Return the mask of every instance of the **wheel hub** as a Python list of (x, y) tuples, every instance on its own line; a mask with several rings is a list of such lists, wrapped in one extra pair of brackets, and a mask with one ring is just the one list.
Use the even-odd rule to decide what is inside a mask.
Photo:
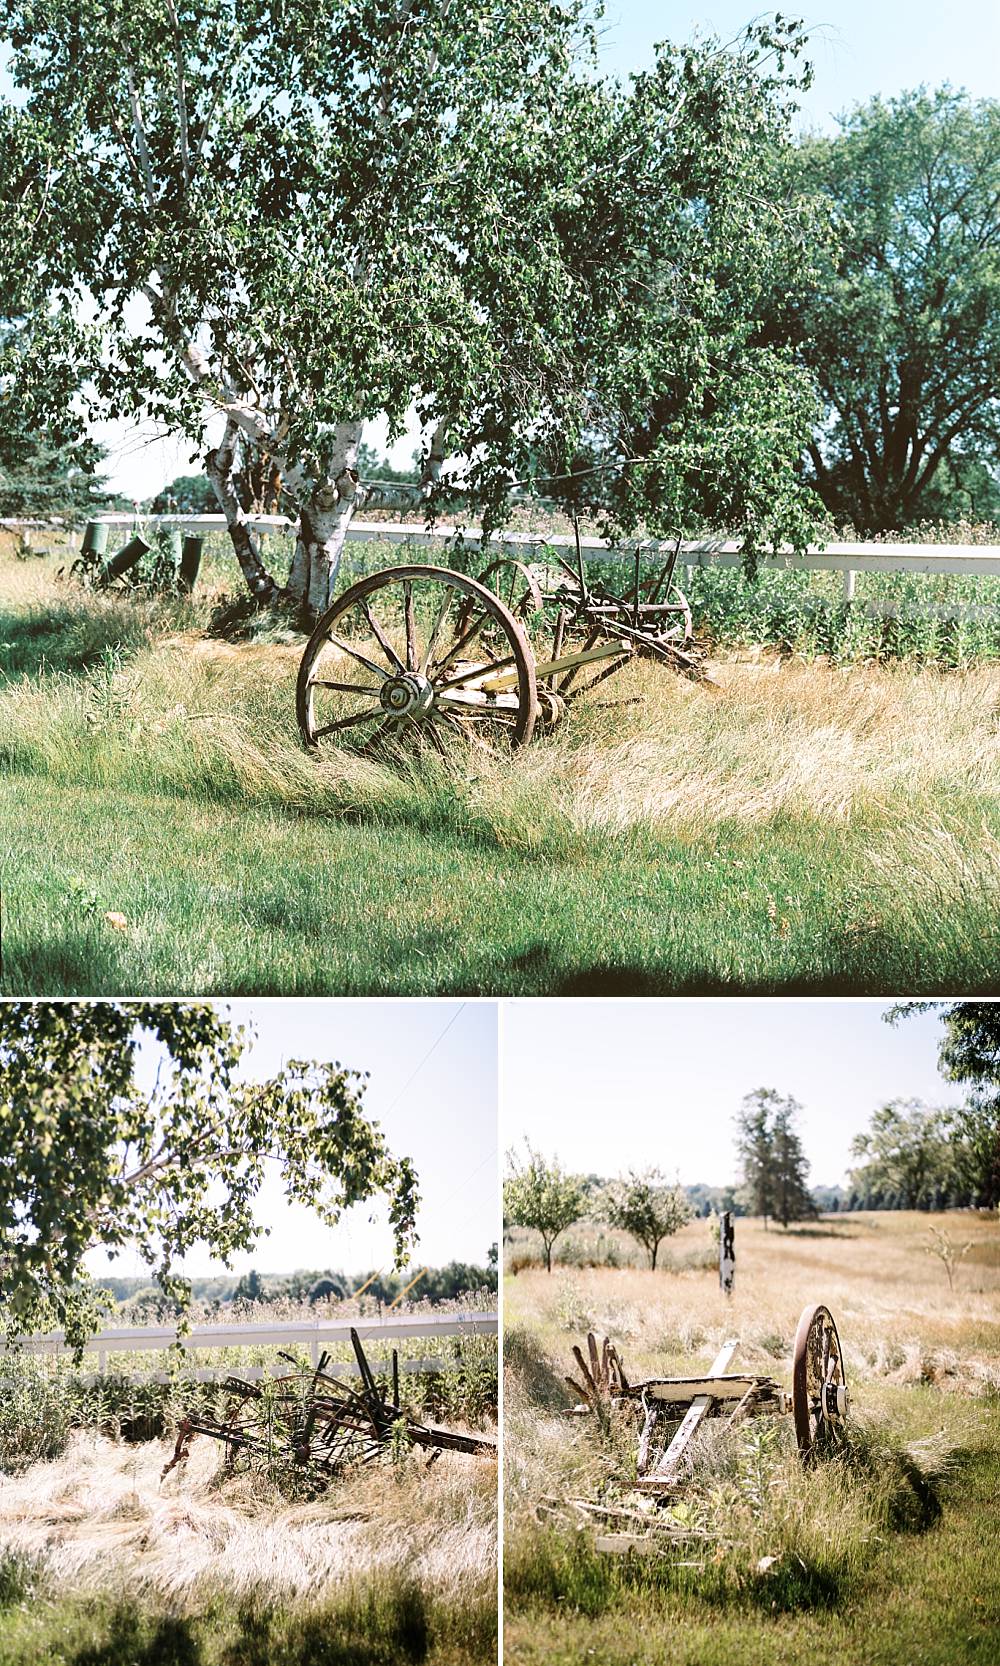
[(385, 679), (379, 691), (380, 704), (387, 714), (396, 718), (421, 719), (429, 710), (434, 698), (433, 686), (426, 677), (416, 672), (409, 672)]
[(824, 1385), (822, 1398), (824, 1414), (829, 1418), (842, 1418), (846, 1416), (848, 1408), (848, 1392), (845, 1384), (829, 1382)]

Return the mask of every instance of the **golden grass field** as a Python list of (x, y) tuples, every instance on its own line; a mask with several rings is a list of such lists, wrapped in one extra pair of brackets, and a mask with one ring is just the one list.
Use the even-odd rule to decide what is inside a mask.
[[(1000, 1228), (995, 1215), (879, 1213), (833, 1216), (783, 1232), (743, 1218), (736, 1221), (736, 1292), (728, 1301), (720, 1292), (711, 1254), (705, 1221), (692, 1222), (668, 1244), (677, 1269), (597, 1268), (522, 1269), (505, 1284), (505, 1640), (509, 1666), (583, 1660), (591, 1649), (608, 1662), (805, 1662), (824, 1644), (839, 1661), (993, 1662), (1000, 1611), (994, 1576), (1000, 1538), (993, 1499), (1000, 1468)], [(696, 1443), (685, 1506), (701, 1540), (650, 1560), (598, 1557), (574, 1498), (637, 1507), (628, 1484), (637, 1431), (624, 1414), (602, 1432), (592, 1418), (565, 1418), (574, 1398), (562, 1377), (574, 1368), (570, 1350), (591, 1329), (617, 1343), (628, 1375), (685, 1375), (704, 1370), (726, 1338), (740, 1339), (731, 1368), (771, 1375), (790, 1388), (792, 1340), (801, 1308), (819, 1300), (830, 1308), (838, 1324), (853, 1401), (845, 1448), (805, 1471), (796, 1456), (789, 1418), (752, 1418), (731, 1435), (710, 1423)], [(972, 1248), (957, 1269), (952, 1294), (942, 1262), (924, 1252), (931, 1223)], [(524, 1255), (529, 1234), (519, 1234), (515, 1255)]]

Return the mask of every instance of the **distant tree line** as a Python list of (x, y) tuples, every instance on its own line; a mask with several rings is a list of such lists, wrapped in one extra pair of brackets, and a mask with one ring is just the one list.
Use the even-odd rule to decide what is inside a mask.
[(917, 1100), (894, 1100), (874, 1110), (868, 1129), (852, 1141), (852, 1153), (858, 1160), (845, 1187), (809, 1187), (809, 1167), (797, 1126), (801, 1105), (771, 1088), (759, 1088), (745, 1097), (736, 1119), (736, 1145), (741, 1180), (735, 1188), (669, 1184), (657, 1170), (632, 1171), (617, 1181), (566, 1172), (556, 1157), (549, 1161), (528, 1146), (525, 1159), (509, 1152), (504, 1192), (504, 1224), (535, 1230), (541, 1237), (546, 1268), (550, 1270), (558, 1236), (581, 1219), (624, 1230), (643, 1246), (654, 1269), (661, 1242), (691, 1218), (730, 1211), (779, 1222), (784, 1227), (828, 1211), (859, 1209), (933, 1209), (1000, 1206), (1000, 1004), (968, 1002), (906, 1002), (886, 1014), (892, 1024), (916, 1012), (938, 1009), (944, 1022), (938, 1062), (944, 1079), (966, 1086), (968, 1096), (962, 1106), (932, 1108)]
[[(414, 1275), (411, 1267), (401, 1275), (361, 1273), (349, 1275), (332, 1270), (299, 1270), (287, 1275), (266, 1274), (253, 1269), (240, 1276), (216, 1276), (191, 1279), (192, 1296), (197, 1303), (221, 1314), (226, 1307), (282, 1301), (313, 1304), (350, 1299), (358, 1290), (375, 1306), (389, 1306)], [(493, 1245), (486, 1266), (453, 1261), (440, 1268), (429, 1268), (410, 1292), (410, 1299), (441, 1303), (479, 1291), (496, 1292), (498, 1286), (497, 1253)], [(111, 1293), (120, 1308), (119, 1317), (169, 1319), (175, 1317), (175, 1305), (158, 1289), (143, 1279), (109, 1276), (95, 1281)]]

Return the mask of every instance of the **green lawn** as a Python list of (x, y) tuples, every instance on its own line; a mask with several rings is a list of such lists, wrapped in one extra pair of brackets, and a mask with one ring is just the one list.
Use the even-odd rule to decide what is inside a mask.
[[(856, 884), (878, 829), (780, 821), (772, 827), (720, 825), (709, 840), (581, 837), (562, 854), (526, 853), (476, 835), (381, 822), (198, 802), (166, 795), (70, 785), (9, 773), (0, 806), (3, 927), (2, 990), (4, 994), (225, 993), (342, 994), (750, 992), (756, 990), (936, 991), (992, 988), (998, 928), (987, 898), (969, 897), (967, 920), (925, 916), (920, 910), (873, 913), (873, 892)], [(105, 913), (125, 915), (124, 930), (107, 923)]]
[(277, 624), (252, 641), (226, 642), (205, 634), (211, 603), (84, 595), (59, 584), (42, 564), (2, 569), (13, 590), (0, 606), (0, 871), (3, 993), (509, 994), (812, 991), (936, 993), (993, 989), (1000, 945), (1000, 775), (996, 739), (1000, 670), (720, 661), (721, 692), (696, 687), (644, 661), (614, 685), (634, 702), (611, 710), (581, 704), (557, 731), (511, 757), (463, 756), (444, 766), (431, 755), (408, 767), (369, 763), (330, 748), (318, 762), (299, 745), (292, 692), (302, 639)]
[(1000, 1477), (1000, 1416), (984, 1422), (982, 1442), (965, 1457), (952, 1483), (944, 1489), (940, 1519), (923, 1530), (889, 1535), (870, 1546), (868, 1572), (848, 1594), (818, 1595), (814, 1606), (783, 1613), (770, 1611), (764, 1580), (757, 1600), (719, 1605), (694, 1593), (640, 1580), (615, 1582), (582, 1613), (571, 1599), (557, 1606), (506, 1602), (504, 1655), (509, 1666), (564, 1666), (590, 1659), (614, 1666), (741, 1666), (813, 1666), (820, 1660), (844, 1666), (995, 1666), (1000, 1628), (1000, 1530), (996, 1508)]

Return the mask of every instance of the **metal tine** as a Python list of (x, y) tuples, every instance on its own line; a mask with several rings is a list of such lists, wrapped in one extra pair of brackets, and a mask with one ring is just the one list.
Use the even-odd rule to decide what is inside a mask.
[(587, 1341), (591, 1367), (591, 1374), (595, 1383), (599, 1387), (604, 1386), (601, 1376), (600, 1359), (595, 1335), (592, 1331), (588, 1332)]

